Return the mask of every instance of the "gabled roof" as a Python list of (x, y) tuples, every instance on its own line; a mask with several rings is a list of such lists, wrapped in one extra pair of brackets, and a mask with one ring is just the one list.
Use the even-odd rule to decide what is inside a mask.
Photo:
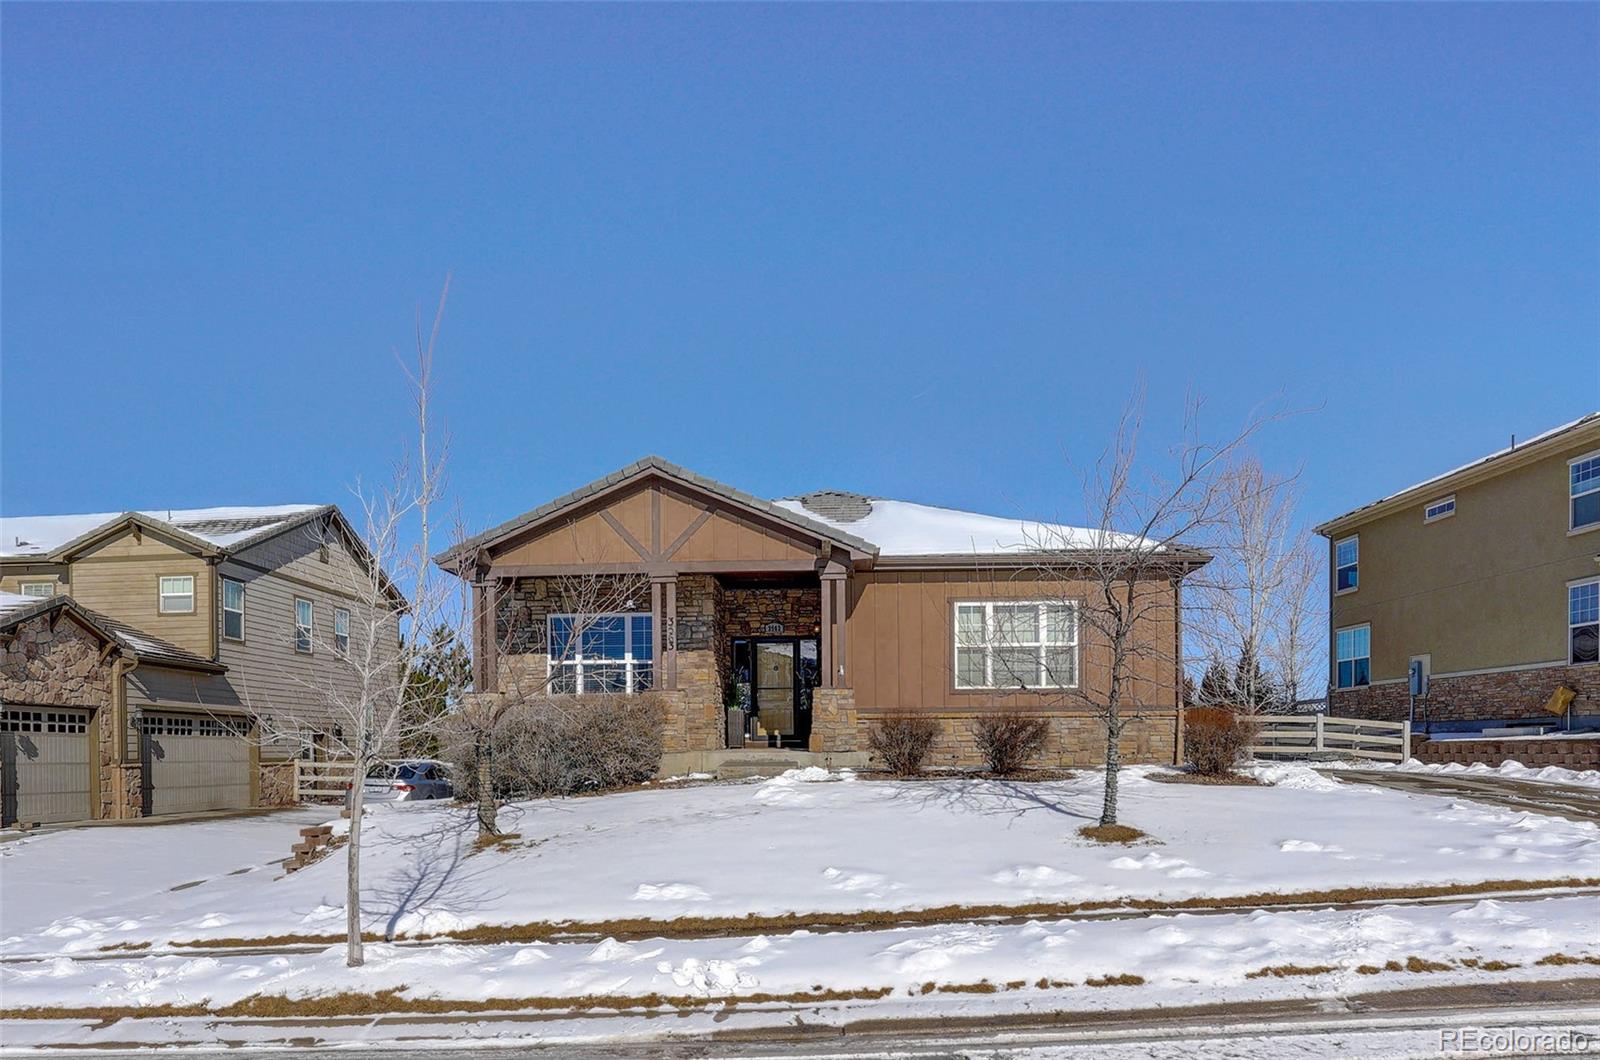
[(475, 536), (435, 557), (436, 562), (447, 569), (478, 550), (565, 513), (581, 504), (633, 481), (654, 474), (718, 497), (733, 504), (854, 552), (870, 556), (878, 553), (875, 545), (824, 521), (794, 511), (693, 472), (658, 456), (651, 455)]
[(295, 505), (232, 507), (178, 510), (166, 509), (72, 515), (16, 516), (0, 517), (0, 559), (30, 558), (59, 563), (103, 538), (133, 525), (173, 537), (204, 556), (233, 552), (337, 509), (335, 505)]
[(226, 672), (226, 666), (195, 654), (136, 628), (82, 606), (68, 595), (60, 594), (50, 597), (38, 598), (0, 592), (0, 632), (9, 632), (23, 623), (56, 610), (69, 611), (80, 622), (106, 641), (135, 656), (143, 663), (216, 673)]
[(1600, 412), (1593, 412), (1438, 475), (1434, 476), (1328, 520), (1313, 528), (1317, 534), (1327, 536), (1409, 505), (1430, 501), (1453, 488), (1494, 476), (1539, 458), (1554, 450), (1578, 440), (1592, 430), (1600, 437)]

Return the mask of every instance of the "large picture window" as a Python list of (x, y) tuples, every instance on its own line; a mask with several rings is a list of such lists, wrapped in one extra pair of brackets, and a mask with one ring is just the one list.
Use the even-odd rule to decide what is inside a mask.
[(1336, 687), (1343, 689), (1370, 685), (1370, 626), (1362, 625), (1336, 631)]
[(992, 601), (984, 602), (960, 602), (955, 605), (955, 686), (960, 689), (1072, 688), (1077, 686), (1078, 613), (1075, 604), (1055, 601)]
[(1569, 662), (1573, 664), (1594, 663), (1600, 660), (1600, 579), (1595, 579), (1568, 586), (1569, 649)]
[(1600, 526), (1600, 451), (1574, 459), (1569, 464), (1570, 486), (1570, 515), (1569, 530), (1580, 530)]
[(652, 616), (644, 613), (619, 613), (594, 616), (555, 615), (549, 616), (549, 643), (550, 690), (555, 693), (637, 693), (653, 688)]

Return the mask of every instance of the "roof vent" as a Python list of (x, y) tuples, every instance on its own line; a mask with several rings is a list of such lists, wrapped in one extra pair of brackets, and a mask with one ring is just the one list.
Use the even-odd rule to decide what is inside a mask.
[(798, 499), (806, 510), (819, 517), (837, 523), (852, 523), (871, 515), (873, 508), (871, 497), (845, 491), (823, 490), (801, 495)]

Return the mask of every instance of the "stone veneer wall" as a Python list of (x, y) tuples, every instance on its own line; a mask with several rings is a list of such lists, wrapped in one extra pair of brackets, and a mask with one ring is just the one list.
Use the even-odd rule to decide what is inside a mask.
[(1412, 756), (1425, 763), (1470, 765), (1479, 763), (1495, 767), (1509, 760), (1531, 768), (1554, 766), (1576, 770), (1600, 770), (1600, 733), (1591, 739), (1438, 740), (1413, 737)]
[[(1093, 716), (1079, 712), (1043, 712), (1051, 725), (1044, 753), (1032, 765), (1052, 767), (1084, 767), (1105, 763), (1105, 725)], [(1128, 722), (1119, 741), (1123, 764), (1177, 764), (1177, 714), (1169, 712), (1148, 714)], [(982, 711), (944, 711), (915, 713), (933, 718), (941, 728), (926, 763), (930, 768), (980, 769), (986, 763), (976, 744), (974, 726)], [(883, 711), (864, 711), (859, 716), (858, 748), (869, 749), (868, 733), (873, 722), (889, 713)]]
[[(1590, 664), (1432, 678), (1426, 701), (1418, 701), (1418, 717), (1438, 721), (1459, 721), (1530, 718), (1542, 715), (1544, 704), (1559, 686), (1566, 685), (1579, 693), (1573, 704), (1574, 714), (1600, 714), (1600, 666)], [(1402, 680), (1354, 689), (1333, 690), (1329, 698), (1330, 716), (1399, 721), (1408, 718), (1409, 703), (1408, 684)]]
[(119, 765), (112, 760), (115, 739), (113, 711), (115, 668), (112, 658), (100, 659), (101, 641), (67, 615), (62, 615), (52, 629), (47, 614), (20, 624), (0, 652), (0, 701), (7, 703), (82, 708), (95, 712), (91, 718), (96, 744), (92, 763), (97, 771), (98, 805), (90, 808), (91, 815), (104, 819), (127, 819), (142, 815), (141, 771), (137, 761)]
[(262, 807), (281, 807), (295, 805), (297, 801), (294, 778), (295, 764), (293, 760), (284, 762), (262, 762), (258, 768), (258, 789), (256, 805)]

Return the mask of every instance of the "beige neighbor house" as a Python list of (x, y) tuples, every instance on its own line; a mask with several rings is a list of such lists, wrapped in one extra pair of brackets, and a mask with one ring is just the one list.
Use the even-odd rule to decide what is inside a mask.
[[(281, 506), (0, 518), (0, 800), (4, 824), (118, 818), (287, 803), (294, 757), (324, 757), (339, 725), (320, 690), (356, 680), (338, 654), (366, 613), (359, 587), (370, 569), (362, 543), (334, 505)], [(386, 607), (402, 608), (405, 600), (391, 589)]]
[[(440, 566), (471, 580), (477, 602), (473, 681), (480, 694), (654, 691), (665, 705), (667, 774), (767, 756), (776, 762), (865, 763), (868, 726), (887, 715), (912, 712), (937, 720), (941, 733), (930, 758), (938, 766), (977, 765), (971, 724), (982, 713), (1012, 707), (1050, 720), (1049, 763), (1089, 763), (1104, 759), (1104, 730), (1084, 698), (1107, 684), (1107, 654), (1078, 616), (1088, 585), (1038, 572), (1040, 556), (1027, 550), (1036, 524), (830, 490), (768, 502), (655, 457), (649, 457), (488, 531), (439, 557)], [(1180, 751), (1179, 591), (1184, 574), (1207, 560), (1202, 553), (1175, 550), (1156, 580), (1173, 605), (1145, 628), (1130, 699), (1140, 717), (1124, 732), (1123, 751), (1131, 761), (1173, 763)], [(606, 599), (604, 614), (583, 614), (578, 599)], [(606, 597), (592, 587), (607, 582), (625, 587)]]
[[(1438, 732), (1466, 732), (1512, 726), (1600, 728), (1600, 445), (1600, 413), (1594, 413), (1340, 516), (1315, 528), (1329, 540), (1330, 643), (1329, 648), (1330, 714), (1404, 720), (1411, 706), (1408, 674), (1415, 661), (1428, 676), (1428, 694), (1417, 702), (1416, 727)], [(1545, 704), (1563, 686), (1578, 692), (1568, 720), (1545, 712)]]

